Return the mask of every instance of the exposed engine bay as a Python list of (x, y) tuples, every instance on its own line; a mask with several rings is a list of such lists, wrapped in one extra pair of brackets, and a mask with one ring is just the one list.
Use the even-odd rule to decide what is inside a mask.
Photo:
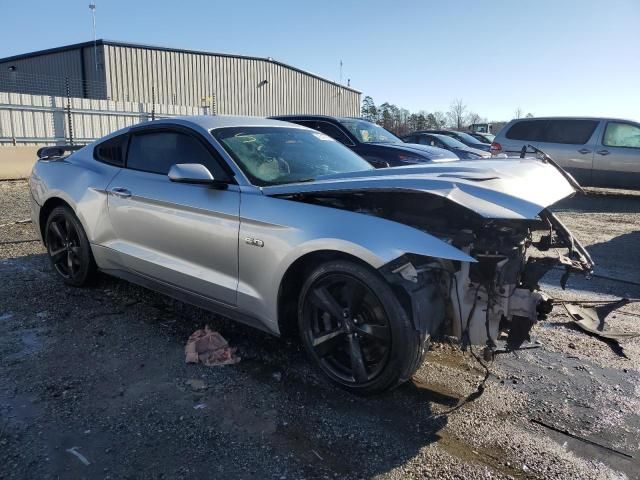
[(290, 199), (384, 218), (417, 228), (446, 242), (473, 257), (477, 262), (460, 262), (413, 255), (405, 255), (384, 266), (381, 271), (388, 281), (402, 288), (410, 298), (415, 325), (426, 335), (433, 336), (439, 333), (456, 337), (464, 344), (484, 345), (493, 350), (500, 338), (514, 349), (529, 337), (529, 331), (535, 322), (550, 313), (552, 305), (540, 290), (538, 282), (552, 267), (564, 268), (561, 284), (563, 289), (571, 272), (590, 274), (594, 265), (590, 256), (558, 219), (547, 209), (542, 210), (536, 220), (496, 220), (488, 219), (444, 197), (415, 192), (383, 191), (349, 192), (342, 191), (292, 195)]

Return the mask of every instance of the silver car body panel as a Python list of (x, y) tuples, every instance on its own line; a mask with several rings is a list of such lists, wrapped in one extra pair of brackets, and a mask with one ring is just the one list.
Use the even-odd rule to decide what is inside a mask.
[(296, 193), (375, 190), (384, 191), (402, 190), (444, 197), (487, 218), (518, 219), (533, 219), (544, 208), (575, 193), (573, 188), (552, 165), (533, 159), (497, 159), (489, 161), (462, 161), (446, 164), (421, 165), (342, 174), (339, 178), (323, 177), (313, 182), (266, 187), (261, 190), (267, 195), (280, 195)]
[[(87, 234), (98, 266), (103, 270), (230, 316), (277, 334), (281, 282), (291, 266), (305, 255), (325, 251), (344, 252), (377, 269), (408, 254), (471, 265), (477, 261), (469, 252), (427, 232), (399, 222), (364, 213), (297, 201), (292, 196), (314, 192), (355, 192), (376, 191), (417, 193), (416, 202), (428, 196), (445, 198), (487, 219), (532, 220), (548, 206), (574, 193), (573, 188), (553, 166), (531, 159), (513, 159), (446, 163), (381, 169), (322, 177), (312, 182), (258, 188), (252, 185), (210, 133), (212, 129), (230, 126), (280, 126), (290, 128), (306, 128), (288, 123), (249, 117), (190, 117), (157, 121), (153, 125), (180, 125), (201, 133), (233, 170), (236, 182), (225, 189), (173, 182), (166, 176), (107, 165), (93, 159), (94, 143), (64, 158), (37, 161), (30, 180), (33, 220), (40, 230), (40, 209), (49, 199), (62, 200), (74, 210)], [(175, 163), (189, 163), (189, 159), (180, 158)], [(110, 136), (128, 131), (124, 129)]]

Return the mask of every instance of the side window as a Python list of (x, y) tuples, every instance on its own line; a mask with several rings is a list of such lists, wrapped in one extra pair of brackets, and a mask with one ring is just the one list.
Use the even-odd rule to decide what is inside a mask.
[(94, 158), (101, 162), (120, 167), (124, 166), (125, 156), (128, 138), (128, 134), (123, 134), (105, 141), (95, 146), (94, 151)]
[(549, 120), (542, 139), (539, 141), (554, 143), (582, 145), (588, 142), (599, 122), (596, 120)]
[(434, 141), (433, 137), (426, 135), (421, 135), (419, 139), (419, 143), (423, 145), (432, 146), (440, 146)]
[(608, 122), (603, 139), (603, 145), (613, 147), (617, 147), (640, 148), (640, 126), (626, 123), (616, 122)]
[(199, 140), (187, 134), (176, 132), (167, 131), (162, 132), (137, 133), (132, 136), (127, 156), (127, 168), (165, 175), (169, 172), (172, 165), (182, 163), (197, 163), (206, 166), (215, 178), (221, 180), (227, 180), (228, 176), (217, 161)]
[(313, 128), (331, 137), (344, 145), (354, 145), (350, 140), (345, 133), (344, 133), (336, 126), (328, 122), (319, 121)]
[(409, 143), (418, 143), (417, 140), (418, 136), (416, 135), (409, 135), (411, 136), (404, 137), (403, 140), (404, 142)]
[(547, 122), (546, 120), (522, 120), (524, 121), (519, 121), (512, 125), (506, 133), (506, 138), (514, 140), (540, 141), (543, 137), (544, 130)]

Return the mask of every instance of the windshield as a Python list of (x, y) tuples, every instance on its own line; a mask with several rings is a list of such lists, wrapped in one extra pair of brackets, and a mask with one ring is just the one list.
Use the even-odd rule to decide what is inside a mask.
[(431, 134), (439, 140), (444, 144), (450, 147), (455, 148), (460, 148), (467, 149), (467, 146), (455, 138), (440, 134)]
[(466, 133), (462, 132), (455, 132), (456, 137), (466, 142), (477, 144), (481, 144), (482, 142), (470, 135)]
[(364, 120), (345, 118), (339, 118), (338, 121), (344, 126), (362, 143), (403, 143), (399, 138), (383, 128), (373, 123)]
[(247, 176), (253, 184), (260, 186), (310, 181), (322, 175), (368, 170), (373, 169), (370, 164), (346, 147), (324, 134), (316, 131), (300, 128), (272, 127), (232, 127), (213, 130), (212, 134), (221, 144)]

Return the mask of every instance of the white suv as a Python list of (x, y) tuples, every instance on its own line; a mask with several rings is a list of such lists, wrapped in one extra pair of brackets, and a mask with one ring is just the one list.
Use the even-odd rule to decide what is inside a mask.
[(634, 121), (605, 118), (550, 117), (546, 118), (529, 118), (512, 120), (499, 132), (491, 146), (491, 152), (495, 156), (503, 153), (509, 155), (520, 154), (523, 146), (530, 144), (544, 151), (578, 180), (582, 185), (621, 188), (640, 189), (640, 124)]

